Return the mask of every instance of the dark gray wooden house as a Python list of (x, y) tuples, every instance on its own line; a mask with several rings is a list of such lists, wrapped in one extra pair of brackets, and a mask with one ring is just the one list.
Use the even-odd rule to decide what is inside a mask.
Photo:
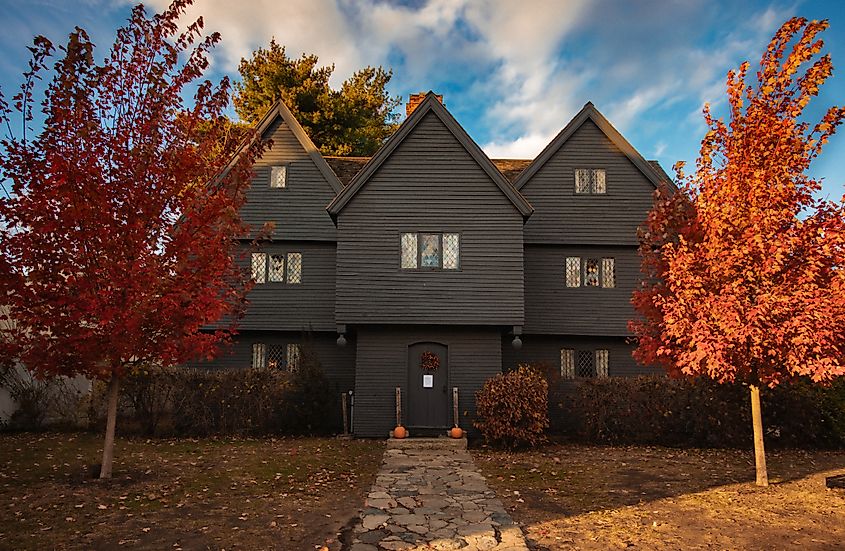
[(457, 387), (463, 428), (470, 428), (475, 394), (487, 378), (524, 362), (544, 362), (559, 368), (564, 382), (585, 377), (625, 376), (645, 372), (633, 361), (625, 322), (634, 315), (629, 298), (639, 278), (636, 230), (650, 209), (654, 188), (668, 178), (656, 163), (646, 161), (589, 102), (534, 161), (490, 160), (433, 94), (413, 96), (406, 121), (372, 158), (323, 158), (284, 104), (274, 106), (260, 124), (260, 135), (273, 140), (273, 147), (258, 161), (243, 218), (255, 228), (274, 221), (273, 239), (250, 258), (255, 285), (237, 341), (212, 366), (296, 370), (306, 336), (337, 392), (354, 392), (354, 434), (383, 438), (394, 425), (394, 388), (402, 388), (406, 426), (441, 430), (452, 425), (452, 389)]

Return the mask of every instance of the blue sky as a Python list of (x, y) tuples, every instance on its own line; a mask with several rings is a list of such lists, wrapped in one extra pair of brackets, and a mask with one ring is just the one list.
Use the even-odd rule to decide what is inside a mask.
[[(432, 89), (444, 95), (448, 108), (491, 157), (533, 158), (588, 100), (593, 102), (646, 158), (659, 160), (668, 171), (677, 159), (693, 164), (704, 129), (700, 107), (709, 100), (718, 114), (724, 107), (725, 73), (746, 59), (756, 64), (776, 28), (791, 15), (830, 19), (831, 27), (823, 36), (837, 69), (809, 110), (810, 118), (819, 117), (826, 107), (845, 100), (845, 1), (627, 0), (531, 0), (487, 2), (480, 0), (444, 0), (387, 2), (372, 0), (198, 0), (190, 16), (204, 15), (207, 29), (221, 32), (224, 40), (215, 52), (211, 77), (236, 76), (239, 59), (275, 37), (293, 55), (316, 52), (324, 63), (335, 63), (334, 85), (364, 65), (381, 65), (394, 69), (390, 92), (406, 99), (409, 93)], [(8, 96), (12, 94), (27, 63), (27, 46), (35, 34), (43, 34), (58, 44), (76, 24), (88, 30), (97, 44), (109, 45), (116, 27), (126, 20), (132, 3), (124, 0), (0, 0), (0, 84)], [(824, 180), (822, 195), (838, 201), (845, 192), (845, 129), (841, 129), (812, 168), (813, 175)], [(161, 8), (168, 0), (149, 0), (150, 8)]]

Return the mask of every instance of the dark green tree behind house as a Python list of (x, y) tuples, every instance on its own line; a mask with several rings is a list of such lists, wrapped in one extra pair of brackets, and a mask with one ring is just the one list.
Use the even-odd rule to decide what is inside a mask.
[(401, 98), (390, 96), (385, 88), (392, 76), (392, 71), (369, 66), (357, 71), (336, 90), (332, 89), (329, 82), (335, 66), (318, 67), (318, 57), (312, 54), (293, 59), (286, 55), (285, 47), (272, 40), (268, 48), (259, 48), (250, 59), (242, 59), (238, 69), (242, 80), (235, 84), (234, 104), (237, 114), (243, 122), (252, 124), (259, 120), (273, 103), (281, 97), (324, 155), (370, 156), (396, 128), (399, 115), (392, 112), (401, 102)]

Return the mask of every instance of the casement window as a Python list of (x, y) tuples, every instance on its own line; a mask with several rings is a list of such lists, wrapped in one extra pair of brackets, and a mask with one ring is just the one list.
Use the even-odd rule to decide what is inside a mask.
[(605, 349), (589, 350), (578, 350), (570, 348), (562, 348), (560, 352), (561, 364), (560, 368), (561, 378), (565, 380), (572, 380), (578, 378), (593, 378), (595, 377), (604, 378), (609, 376), (609, 350)]
[(270, 175), (270, 188), (286, 188), (287, 186), (288, 169), (287, 165), (271, 166)]
[(299, 369), (301, 362), (301, 348), (299, 344), (292, 343), (288, 344), (276, 344), (254, 343), (252, 346), (252, 368), (259, 369), (281, 370), (293, 372)]
[(253, 281), (257, 284), (262, 284), (268, 282), (294, 284), (300, 284), (302, 281), (302, 253), (298, 252), (290, 252), (286, 253), (276, 253), (272, 254), (264, 253), (252, 253), (251, 260), (251, 269)]
[(615, 258), (595, 258), (567, 257), (565, 261), (564, 276), (566, 287), (598, 287), (611, 288), (615, 287), (616, 280), (615, 271)]
[(588, 169), (580, 168), (575, 170), (575, 194), (606, 194), (606, 173), (604, 169)]
[(460, 268), (460, 235), (456, 233), (401, 233), (400, 238), (400, 267), (404, 270), (456, 270)]

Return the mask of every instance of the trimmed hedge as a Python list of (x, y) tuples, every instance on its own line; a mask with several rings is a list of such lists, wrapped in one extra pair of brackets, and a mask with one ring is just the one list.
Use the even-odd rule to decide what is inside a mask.
[[(643, 376), (632, 378), (590, 379), (573, 383), (564, 382), (557, 386), (554, 399), (552, 430), (571, 440), (593, 443), (710, 447), (748, 447), (752, 441), (751, 411), (748, 387), (738, 384), (719, 384), (707, 379), (671, 379), (659, 376)], [(786, 447), (845, 448), (845, 378), (827, 387), (800, 381), (770, 389), (761, 389), (764, 430), (767, 445)]]
[(497, 375), (487, 380), (481, 390), (476, 393), (477, 420), (474, 424), (481, 432), (486, 442), (492, 445), (513, 449), (536, 445), (545, 440), (544, 432), (549, 425), (548, 416), (548, 384), (540, 369), (527, 365), (520, 365), (516, 370)]

